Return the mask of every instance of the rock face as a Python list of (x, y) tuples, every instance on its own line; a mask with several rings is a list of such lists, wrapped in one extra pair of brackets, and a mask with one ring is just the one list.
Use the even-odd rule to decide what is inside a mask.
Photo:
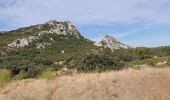
[(95, 43), (95, 45), (101, 47), (106, 48), (110, 48), (113, 52), (114, 50), (115, 49), (122, 49), (120, 48), (124, 49), (128, 49), (131, 48), (131, 47), (118, 41), (114, 38), (111, 36), (106, 35), (103, 39), (103, 40), (98, 43)]
[(50, 45), (51, 45), (51, 43), (47, 43), (43, 42), (44, 43), (36, 43), (36, 48), (39, 49), (43, 49)]
[(34, 40), (38, 39), (38, 37), (34, 36), (30, 36), (25, 38), (20, 38), (16, 40), (15, 39), (12, 43), (8, 44), (8, 47), (18, 48), (23, 47), (29, 46)]
[(40, 36), (44, 35), (45, 34), (54, 34), (65, 35), (69, 35), (74, 36), (78, 38), (82, 37), (80, 34), (80, 33), (74, 25), (69, 21), (59, 22), (55, 20), (52, 20), (44, 24), (41, 25), (43, 26), (44, 25), (48, 25), (46, 26), (50, 27), (50, 29), (42, 31), (38, 33), (36, 33)]

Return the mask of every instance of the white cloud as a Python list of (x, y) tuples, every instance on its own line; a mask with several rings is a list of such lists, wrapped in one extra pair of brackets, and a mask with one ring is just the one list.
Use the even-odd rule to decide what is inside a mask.
[(26, 25), (40, 23), (44, 22), (50, 19), (66, 20), (70, 20), (76, 23), (77, 24), (113, 24), (117, 23), (128, 24), (139, 22), (141, 21), (146, 23), (153, 24), (169, 24), (170, 22), (170, 1), (168, 0), (156, 0), (158, 1), (152, 0), (101, 0), (50, 0), (9, 0), (13, 3), (11, 5), (9, 1), (6, 3), (0, 1), (0, 4), (6, 5), (8, 7), (0, 7), (0, 22), (12, 23), (10, 24), (14, 26), (16, 22), (20, 25)]

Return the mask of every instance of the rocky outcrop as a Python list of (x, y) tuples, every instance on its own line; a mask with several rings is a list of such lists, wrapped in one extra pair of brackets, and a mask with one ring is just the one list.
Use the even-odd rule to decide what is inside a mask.
[(75, 36), (77, 38), (83, 37), (80, 35), (80, 33), (74, 25), (69, 21), (60, 22), (55, 20), (52, 20), (42, 25), (43, 28), (43, 26), (47, 26), (50, 28), (48, 30), (44, 30), (38, 33), (37, 32), (38, 36), (41, 36), (45, 34), (53, 34), (66, 35)]
[(167, 61), (163, 61), (165, 62), (157, 62), (156, 64), (157, 66), (161, 66), (167, 64)]
[(6, 55), (6, 53), (2, 50), (0, 48), (0, 58)]
[(95, 43), (96, 46), (106, 48), (110, 48), (113, 52), (114, 50), (115, 49), (122, 49), (120, 48), (124, 49), (128, 49), (131, 48), (131, 47), (118, 41), (114, 38), (111, 36), (106, 35), (103, 39), (103, 40), (98, 43)]
[(8, 44), (8, 48), (9, 47), (17, 48), (24, 47), (31, 45), (31, 43), (35, 40), (39, 38), (35, 36), (28, 36), (30, 37), (22, 38), (18, 38), (18, 39), (13, 41), (12, 43)]
[(51, 45), (51, 43), (47, 43), (43, 42), (44, 43), (37, 43), (36, 46), (37, 49), (43, 49), (50, 45)]

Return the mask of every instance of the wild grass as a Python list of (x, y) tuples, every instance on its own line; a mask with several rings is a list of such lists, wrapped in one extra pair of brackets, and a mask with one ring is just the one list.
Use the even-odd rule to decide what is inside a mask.
[(54, 78), (56, 76), (56, 72), (51, 68), (47, 68), (46, 70), (42, 72), (42, 73), (39, 77), (41, 78), (50, 79)]
[[(18, 80), (19, 84), (20, 85), (14, 85), (18, 83), (14, 82), (9, 84), (8, 85), (7, 87), (0, 91), (0, 100), (20, 100), (19, 97), (20, 99), (23, 93), (27, 97), (23, 97), (23, 99), (28, 100), (33, 98), (35, 100), (170, 100), (170, 94), (169, 96), (170, 90), (170, 68), (158, 68), (160, 69), (152, 68), (145, 68), (140, 70), (128, 69), (120, 71), (115, 71), (100, 73), (79, 74), (75, 76), (67, 76), (57, 77), (52, 80), (40, 79), (27, 79), (32, 81), (23, 80), (19, 81)], [(8, 92), (4, 93), (4, 92), (8, 90)]]
[(19, 100), (33, 100), (35, 99), (29, 96), (21, 96)]
[(11, 80), (11, 72), (8, 70), (0, 70), (0, 87), (3, 86), (3, 85)]

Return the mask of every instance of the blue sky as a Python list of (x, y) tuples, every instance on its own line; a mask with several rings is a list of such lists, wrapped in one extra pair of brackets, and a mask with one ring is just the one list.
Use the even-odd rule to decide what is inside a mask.
[(59, 21), (68, 20), (72, 21), (78, 28), (83, 35), (91, 39), (96, 41), (100, 41), (103, 36), (107, 34), (113, 36), (119, 40), (123, 42), (132, 46), (137, 46), (154, 47), (159, 46), (170, 45), (170, 0), (0, 0), (0, 31), (6, 31), (17, 28), (45, 22), (52, 19), (59, 20)]

